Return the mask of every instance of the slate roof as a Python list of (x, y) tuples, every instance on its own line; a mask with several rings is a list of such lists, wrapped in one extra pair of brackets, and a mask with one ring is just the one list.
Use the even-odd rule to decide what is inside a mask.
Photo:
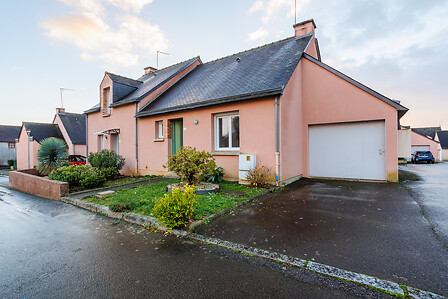
[[(118, 106), (129, 103), (139, 101), (144, 97), (165, 83), (180, 72), (189, 66), (196, 61), (201, 59), (197, 56), (188, 60), (178, 63), (149, 74), (145, 74), (137, 80), (133, 80), (137, 82), (142, 82), (139, 86), (130, 92), (123, 95), (121, 93), (119, 98), (115, 101), (115, 93), (117, 93), (114, 80), (114, 102), (110, 107)], [(122, 89), (118, 91), (122, 93)]]
[(31, 136), (38, 142), (46, 138), (53, 137), (59, 138), (63, 140), (65, 140), (58, 126), (59, 125), (54, 124), (44, 123), (40, 123), (24, 122), (23, 125), (24, 125), (26, 130), (31, 130), (30, 136)]
[(429, 138), (433, 140), (435, 139), (435, 136), (437, 131), (441, 131), (441, 127), (440, 126), (438, 127), (426, 127), (416, 128), (412, 128), (412, 132), (413, 131), (421, 135)]
[(448, 149), (448, 131), (438, 131), (437, 134), (439, 140), (440, 146), (441, 144), (442, 149)]
[(282, 93), (283, 89), (289, 80), (312, 37), (312, 33), (299, 37), (293, 37), (235, 54), (199, 65), (178, 83), (162, 94), (138, 113), (136, 117), (184, 109), (189, 109), (208, 105)]
[(18, 138), (20, 134), (21, 128), (20, 126), (14, 126), (0, 125), (0, 142), (15, 142), (15, 138), (16, 140)]
[(79, 144), (86, 145), (86, 115), (82, 114), (70, 113), (64, 112), (66, 113), (58, 113), (64, 127), (68, 134), (70, 139), (73, 144)]
[(89, 113), (98, 112), (100, 111), (100, 103), (97, 104), (85, 111), (83, 112), (87, 114)]

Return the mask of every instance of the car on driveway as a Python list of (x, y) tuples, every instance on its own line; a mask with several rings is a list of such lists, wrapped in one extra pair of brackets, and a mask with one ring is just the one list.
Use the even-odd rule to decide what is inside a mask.
[(435, 161), (433, 154), (429, 151), (417, 151), (413, 153), (411, 159), (411, 163), (426, 162), (429, 164), (430, 163), (434, 163)]
[(69, 164), (72, 165), (85, 165), (86, 163), (86, 157), (85, 157), (81, 155), (70, 155), (69, 158)]

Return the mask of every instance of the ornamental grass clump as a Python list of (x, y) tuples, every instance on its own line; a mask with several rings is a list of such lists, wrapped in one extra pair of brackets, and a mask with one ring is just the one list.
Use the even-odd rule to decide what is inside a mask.
[(189, 223), (193, 216), (194, 212), (194, 207), (197, 201), (197, 196), (195, 193), (197, 187), (188, 184), (181, 188), (173, 188), (172, 193), (165, 194), (163, 198), (156, 200), (153, 209), (154, 216), (169, 228), (181, 228), (188, 227)]
[(250, 186), (258, 188), (267, 188), (273, 181), (273, 176), (269, 168), (260, 165), (255, 168), (248, 171), (247, 176), (246, 178), (249, 183)]
[(209, 173), (215, 170), (216, 166), (215, 160), (211, 154), (205, 151), (197, 151), (196, 148), (192, 148), (189, 146), (185, 146), (180, 148), (175, 155), (169, 155), (168, 164), (163, 166), (168, 168), (170, 171), (174, 171), (181, 179), (187, 181), (191, 185), (199, 179), (195, 176)]
[(44, 139), (40, 142), (40, 147), (38, 151), (38, 169), (44, 174), (48, 174), (54, 170), (58, 168), (63, 166), (68, 165), (67, 144), (61, 139), (53, 137), (48, 138)]

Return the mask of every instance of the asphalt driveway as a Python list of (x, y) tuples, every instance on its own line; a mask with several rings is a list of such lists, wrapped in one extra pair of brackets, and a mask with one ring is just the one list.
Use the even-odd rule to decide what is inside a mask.
[[(392, 183), (374, 183), (304, 179), (289, 186), (282, 191), (271, 195), (262, 201), (248, 206), (232, 214), (227, 215), (206, 226), (199, 228), (197, 232), (205, 235), (287, 254), (306, 259), (313, 259), (318, 262), (357, 272), (371, 275), (409, 285), (448, 296), (448, 251), (441, 238), (434, 233), (434, 226), (424, 215), (428, 215), (422, 203), (426, 200), (422, 195), (427, 187), (424, 182), (433, 176), (448, 183), (448, 163), (433, 165), (412, 165), (413, 172), (425, 167), (421, 174), (424, 180), (420, 182)], [(448, 186), (438, 186), (445, 189), (431, 197), (435, 203), (448, 191)]]

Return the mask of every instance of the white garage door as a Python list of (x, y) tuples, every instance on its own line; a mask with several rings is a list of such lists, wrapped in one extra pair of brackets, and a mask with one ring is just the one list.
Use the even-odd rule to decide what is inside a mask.
[(417, 151), (430, 151), (430, 146), (428, 145), (422, 145), (414, 146), (415, 145), (411, 146), (411, 153), (413, 153)]
[(350, 178), (353, 179), (386, 180), (385, 159), (385, 128), (384, 121), (375, 121), (373, 122), (366, 122), (339, 124), (319, 125), (309, 126), (309, 166), (310, 176), (315, 177)]

